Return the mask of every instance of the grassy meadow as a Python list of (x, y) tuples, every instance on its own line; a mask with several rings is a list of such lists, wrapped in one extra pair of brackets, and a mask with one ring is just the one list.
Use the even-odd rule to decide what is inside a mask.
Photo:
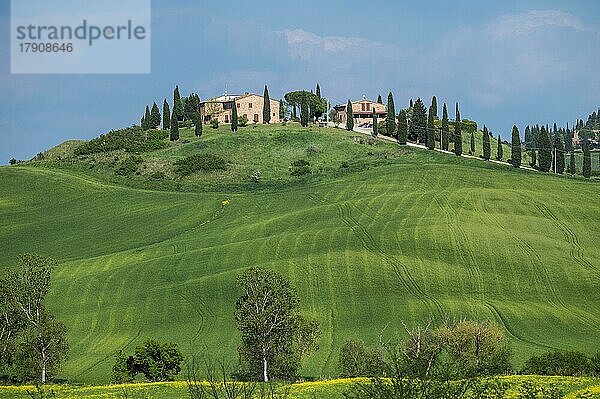
[[(304, 314), (319, 321), (322, 332), (317, 352), (305, 361), (303, 374), (314, 378), (335, 377), (339, 348), (346, 338), (359, 338), (375, 344), (382, 329), (390, 340), (403, 337), (402, 321), (411, 327), (430, 318), (441, 321), (445, 316), (495, 320), (505, 331), (513, 345), (517, 367), (531, 354), (556, 348), (596, 352), (600, 336), (600, 187), (596, 181), (549, 175), (378, 141), (369, 144), (364, 136), (335, 129), (301, 129), (295, 125), (248, 127), (233, 135), (225, 125), (216, 130), (205, 127), (202, 139), (194, 138), (191, 130), (183, 130), (181, 142), (145, 155), (140, 174), (129, 178), (114, 176), (114, 168), (126, 155), (114, 153), (70, 159), (65, 149), (59, 160), (49, 155), (42, 161), (0, 168), (0, 266), (14, 266), (18, 253), (35, 252), (58, 260), (47, 305), (69, 328), (70, 357), (61, 376), (73, 383), (99, 384), (108, 383), (115, 350), (130, 351), (148, 337), (177, 342), (186, 356), (208, 354), (217, 359), (235, 361), (239, 336), (234, 325), (235, 277), (250, 266), (270, 267), (286, 276), (297, 290)], [(199, 151), (218, 154), (228, 162), (227, 170), (177, 178), (173, 171), (172, 162)], [(311, 161), (311, 176), (290, 176), (289, 163), (301, 157)], [(262, 181), (254, 184), (247, 177), (260, 169)], [(164, 179), (150, 178), (155, 171), (164, 171)]]

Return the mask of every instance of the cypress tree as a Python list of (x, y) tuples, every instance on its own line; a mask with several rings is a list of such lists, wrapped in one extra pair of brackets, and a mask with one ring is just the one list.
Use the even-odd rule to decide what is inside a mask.
[(519, 131), (515, 124), (513, 126), (512, 130), (511, 151), (511, 163), (514, 167), (519, 168), (521, 164), (522, 159), (521, 148), (521, 143)]
[(458, 101), (456, 104), (456, 116), (454, 134), (454, 151), (457, 156), (461, 156), (462, 154), (462, 142), (461, 125), (461, 121)]
[(151, 116), (152, 126), (151, 128), (155, 129), (160, 126), (161, 122), (161, 117), (160, 112), (156, 103), (154, 101), (151, 111)]
[(409, 131), (409, 135), (411, 139), (416, 141), (419, 143), (425, 143), (427, 139), (427, 111), (423, 103), (419, 97), (414, 104), (413, 109), (412, 117), (410, 122)]
[(321, 96), (321, 92), (319, 84), (317, 82), (316, 89), (316, 95), (320, 100)]
[(140, 122), (140, 127), (143, 129), (141, 130), (145, 130), (146, 123), (145, 120), (145, 114), (141, 117)]
[(496, 159), (500, 161), (503, 159), (503, 148), (500, 134), (498, 135), (497, 144), (497, 152)]
[(410, 99), (409, 106), (409, 108), (413, 108), (414, 104), (413, 105), (413, 101), (414, 100)]
[(538, 160), (539, 164), (539, 169), (544, 172), (548, 172), (551, 168), (552, 158), (552, 144), (549, 137), (548, 132), (544, 126), (542, 126), (541, 130), (538, 144), (539, 148), (538, 154), (539, 158)]
[(470, 155), (474, 155), (475, 153), (475, 141), (473, 132), (471, 132), (470, 142), (470, 146), (469, 153)]
[(529, 165), (533, 168), (537, 168), (537, 153), (536, 149), (532, 149), (531, 152), (531, 160)]
[(350, 100), (348, 100), (346, 108), (346, 118), (347, 116), (346, 128), (348, 131), (352, 131), (354, 127), (354, 122), (352, 104)]
[(143, 120), (143, 124), (142, 126), (143, 130), (147, 130), (151, 129), (152, 121), (152, 119), (149, 106), (147, 104), (145, 111), (144, 117)]
[(408, 128), (406, 110), (402, 109), (399, 114), (398, 117), (397, 140), (399, 144), (407, 144)]
[(171, 121), (175, 120), (178, 121), (183, 120), (183, 106), (180, 95), (178, 86), (178, 84), (174, 90), (174, 106), (173, 110), (176, 117), (175, 119), (171, 118)]
[(372, 135), (375, 137), (379, 136), (378, 135), (378, 128), (377, 123), (378, 123), (377, 119), (377, 115), (375, 111), (375, 109), (373, 109), (372, 114)]
[(203, 127), (202, 116), (200, 112), (198, 112), (196, 113), (195, 122), (195, 136), (199, 138), (200, 137), (202, 136), (203, 131)]
[(377, 103), (382, 104), (383, 104), (381, 95), (379, 94), (377, 99)]
[(301, 126), (306, 127), (308, 126), (309, 120), (309, 105), (306, 96), (303, 96), (302, 100), (301, 101), (301, 114), (300, 118)]
[(483, 152), (483, 159), (488, 160), (490, 159), (491, 155), (490, 135), (486, 126), (484, 124), (483, 133), (483, 138), (482, 142)]
[(163, 103), (163, 122), (162, 126), (163, 130), (170, 129), (170, 109), (169, 104), (166, 99), (165, 99)]
[(555, 172), (559, 174), (563, 174), (565, 169), (565, 158), (564, 153), (563, 140), (559, 133), (555, 137), (554, 147), (555, 155), (555, 163), (556, 167)]
[(179, 138), (179, 134), (177, 116), (174, 108), (173, 113), (171, 119), (170, 138), (171, 141), (177, 141)]
[(525, 146), (525, 150), (531, 150), (533, 146), (532, 143), (531, 131), (529, 125), (527, 125), (525, 129), (524, 136)]
[(434, 120), (438, 118), (438, 109), (436, 96), (434, 95), (432, 98), (432, 102), (431, 107), (433, 111)]
[(388, 98), (387, 108), (386, 125), (387, 135), (394, 138), (394, 132), (396, 128), (395, 123), (395, 118), (396, 118), (394, 102), (392, 93), (389, 91)]
[(443, 113), (441, 126), (442, 132), (442, 141), (441, 146), (442, 150), (448, 151), (449, 145), (449, 134), (450, 136), (449, 125), (447, 109), (446, 104), (445, 102), (443, 105)]
[(590, 178), (591, 174), (591, 155), (589, 147), (588, 137), (584, 135), (582, 143), (583, 155), (583, 162), (582, 173), (585, 178)]
[(426, 145), (429, 150), (433, 150), (435, 147), (435, 127), (434, 120), (433, 109), (434, 108), (430, 107), (427, 122), (427, 128)]
[(232, 108), (231, 127), (230, 127), (232, 132), (236, 132), (238, 129), (238, 120), (237, 105), (235, 99), (234, 99)]
[(271, 114), (270, 99), (268, 91), (267, 85), (265, 85), (263, 99), (263, 123), (265, 124), (269, 124), (271, 119)]
[(569, 168), (568, 170), (571, 175), (575, 175), (576, 173), (576, 169), (574, 152), (572, 150), (570, 153), (570, 159)]

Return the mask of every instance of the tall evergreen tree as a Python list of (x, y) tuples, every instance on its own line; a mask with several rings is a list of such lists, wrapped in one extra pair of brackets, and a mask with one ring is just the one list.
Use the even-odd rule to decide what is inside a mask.
[(537, 168), (537, 151), (536, 149), (532, 149), (531, 152), (531, 160), (529, 164), (532, 168)]
[(202, 116), (200, 112), (198, 112), (196, 113), (195, 122), (195, 136), (197, 137), (201, 137), (203, 132), (203, 125)]
[(473, 132), (471, 132), (470, 141), (470, 146), (469, 153), (470, 155), (474, 155), (475, 153), (475, 140)]
[(551, 167), (552, 159), (552, 144), (549, 137), (548, 132), (544, 126), (542, 126), (541, 130), (538, 144), (539, 148), (538, 153), (539, 170), (546, 172), (550, 171)]
[(431, 107), (433, 111), (433, 113), (434, 119), (438, 119), (438, 109), (436, 96), (434, 95), (432, 98), (432, 102)]
[(352, 131), (354, 127), (354, 121), (352, 104), (350, 100), (348, 100), (346, 108), (346, 128), (348, 131)]
[(409, 108), (413, 108), (414, 104), (413, 105), (413, 101), (414, 100), (410, 99), (409, 104)]
[(454, 134), (454, 151), (457, 156), (461, 156), (462, 154), (462, 140), (461, 125), (461, 121), (458, 101), (456, 104), (456, 114)]
[(435, 129), (434, 119), (433, 108), (431, 107), (430, 106), (429, 110), (427, 122), (427, 128), (426, 145), (429, 150), (433, 150), (435, 147), (435, 135), (436, 127)]
[(377, 99), (377, 103), (382, 104), (383, 104), (382, 98), (380, 94), (379, 94)]
[(525, 129), (524, 136), (525, 145), (525, 149), (526, 151), (531, 150), (533, 146), (532, 143), (531, 131), (529, 125), (527, 125)]
[(174, 102), (173, 111), (176, 116), (175, 119), (171, 118), (171, 122), (175, 121), (179, 121), (183, 120), (183, 114), (184, 112), (183, 105), (180, 94), (178, 86), (178, 84), (174, 90)]
[(265, 124), (269, 124), (271, 119), (271, 114), (270, 99), (268, 91), (267, 85), (265, 85), (263, 97), (263, 123)]
[(319, 84), (317, 82), (316, 89), (316, 95), (320, 100), (321, 96), (321, 92)]
[(301, 113), (300, 118), (301, 126), (306, 127), (308, 126), (309, 122), (309, 115), (310, 113), (308, 99), (304, 95), (301, 101), (300, 108)]
[(572, 175), (575, 175), (576, 173), (576, 169), (575, 160), (574, 151), (571, 151), (570, 154), (570, 160), (568, 172)]
[(419, 97), (414, 104), (413, 107), (412, 117), (410, 121), (409, 130), (409, 137), (419, 143), (425, 143), (427, 138), (427, 111), (423, 103)]
[(377, 115), (374, 108), (373, 107), (372, 116), (372, 135), (375, 137), (379, 136), (378, 135), (378, 125)]
[(583, 159), (582, 173), (585, 178), (590, 178), (591, 174), (591, 153), (590, 153), (588, 137), (584, 136), (582, 141)]
[(235, 100), (236, 99), (234, 99), (232, 107), (231, 131), (235, 133), (238, 129), (238, 119), (237, 104)]
[(522, 159), (520, 134), (518, 128), (514, 124), (512, 129), (511, 150), (511, 160), (510, 162), (514, 167), (519, 168), (521, 164)]
[(161, 115), (157, 105), (154, 101), (151, 111), (151, 115), (152, 127), (154, 129), (158, 127), (160, 127), (161, 121)]
[(556, 164), (555, 172), (559, 174), (563, 174), (565, 169), (565, 155), (564, 148), (563, 144), (564, 144), (562, 137), (558, 133), (555, 137), (554, 145), (555, 159), (555, 166)]
[(483, 152), (483, 159), (488, 160), (490, 159), (491, 155), (491, 150), (490, 135), (488, 130), (486, 126), (484, 124), (483, 131), (483, 138), (482, 142)]
[(448, 151), (449, 145), (449, 135), (450, 137), (449, 125), (448, 114), (446, 104), (445, 102), (443, 105), (443, 113), (441, 126), (442, 132), (442, 141), (441, 146), (442, 150)]
[(171, 112), (170, 109), (169, 104), (166, 99), (165, 99), (163, 103), (163, 122), (162, 126), (163, 130), (171, 129), (170, 128), (170, 116)]
[(501, 137), (502, 136), (498, 135), (497, 144), (497, 152), (496, 159), (500, 161), (503, 159), (503, 148), (502, 144)]
[(144, 121), (142, 127), (144, 130), (148, 130), (151, 129), (152, 123), (152, 119), (150, 109), (148, 105), (146, 107), (144, 116), (143, 121)]
[(396, 118), (394, 102), (392, 93), (389, 91), (388, 98), (387, 106), (386, 127), (387, 135), (394, 138), (394, 133), (396, 128), (395, 119)]
[(171, 141), (175, 141), (179, 140), (179, 132), (178, 125), (177, 116), (174, 108), (171, 119), (170, 138)]
[(407, 142), (408, 130), (408, 125), (407, 121), (406, 110), (402, 109), (400, 112), (398, 116), (397, 139), (398, 143), (401, 144), (406, 144)]

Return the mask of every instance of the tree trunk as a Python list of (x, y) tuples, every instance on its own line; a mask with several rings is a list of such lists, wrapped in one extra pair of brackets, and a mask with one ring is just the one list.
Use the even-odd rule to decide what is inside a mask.
[(44, 384), (46, 383), (46, 359), (45, 352), (46, 351), (42, 350), (42, 358), (41, 377), (41, 383)]
[(266, 355), (263, 354), (263, 380), (264, 382), (268, 382), (267, 365), (267, 360)]

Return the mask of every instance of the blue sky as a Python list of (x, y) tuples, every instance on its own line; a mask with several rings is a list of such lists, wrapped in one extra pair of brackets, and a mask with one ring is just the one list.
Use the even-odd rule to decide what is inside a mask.
[(365, 96), (372, 98), (393, 91), (397, 108), (420, 96), (428, 105), (435, 94), (439, 105), (447, 101), (453, 117), (454, 102), (459, 101), (462, 116), (486, 125), (495, 133), (508, 137), (513, 123), (522, 129), (526, 124), (555, 122), (562, 124), (585, 117), (600, 106), (600, 2), (596, 1), (383, 1), (374, 2), (305, 0), (301, 2), (271, 1), (252, 2), (229, 0), (225, 2), (185, 1), (152, 1), (152, 73), (136, 75), (11, 75), (9, 57), (10, 2), (0, 0), (0, 164), (6, 164), (9, 158), (25, 159), (67, 139), (94, 137), (111, 129), (138, 123), (146, 104), (171, 98), (175, 84), (179, 84), (183, 96), (194, 91), (204, 98), (220, 94), (227, 88), (231, 92), (260, 92), (267, 83), (272, 97), (280, 97), (289, 90), (310, 89), (319, 81), (324, 96), (336, 103)]

